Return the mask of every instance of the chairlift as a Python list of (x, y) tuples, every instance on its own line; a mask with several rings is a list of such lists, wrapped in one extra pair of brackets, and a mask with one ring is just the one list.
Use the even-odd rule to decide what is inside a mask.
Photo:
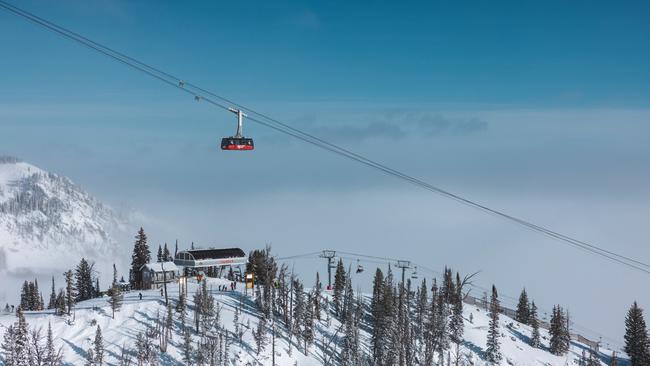
[(414, 280), (418, 279), (417, 266), (416, 267), (415, 265), (414, 270), (411, 275), (411, 279)]
[(361, 265), (359, 260), (357, 258), (357, 266), (356, 273), (359, 274), (363, 272), (364, 271), (364, 267)]

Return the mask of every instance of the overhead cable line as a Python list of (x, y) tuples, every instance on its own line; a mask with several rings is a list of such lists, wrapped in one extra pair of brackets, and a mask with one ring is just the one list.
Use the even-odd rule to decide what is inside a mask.
[(571, 237), (533, 223), (502, 212), (430, 184), (334, 144), (249, 108), (199, 86), (182, 79), (106, 46), (19, 8), (4, 1), (0, 0), (0, 7), (12, 13), (63, 36), (71, 39), (108, 57), (144, 73), (191, 95), (197, 100), (203, 100), (217, 107), (227, 110), (231, 104), (259, 118), (249, 117), (250, 120), (318, 147), (362, 164), (415, 185), (463, 204), (509, 221), (525, 228), (542, 234), (574, 247), (650, 275), (650, 265), (641, 261)]

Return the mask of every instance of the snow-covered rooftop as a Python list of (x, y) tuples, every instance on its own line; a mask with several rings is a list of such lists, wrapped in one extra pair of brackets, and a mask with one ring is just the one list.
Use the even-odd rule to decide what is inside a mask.
[(178, 267), (174, 264), (174, 262), (169, 261), (167, 262), (149, 263), (145, 265), (140, 269), (145, 268), (146, 268), (150, 270), (154, 270), (156, 272), (163, 272), (163, 267), (165, 272), (174, 271), (178, 271)]

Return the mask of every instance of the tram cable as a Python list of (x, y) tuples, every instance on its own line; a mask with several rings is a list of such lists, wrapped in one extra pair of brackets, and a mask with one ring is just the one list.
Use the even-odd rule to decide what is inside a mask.
[(526, 229), (540, 233), (558, 241), (572, 246), (576, 248), (650, 275), (650, 264), (641, 261), (574, 238), (492, 208), (430, 184), (344, 148), (315, 136), (228, 99), (218, 94), (182, 79), (106, 46), (10, 4), (5, 1), (0, 0), (0, 8), (75, 41), (108, 57), (192, 95), (197, 102), (203, 100), (214, 106), (227, 110), (233, 105), (246, 112), (257, 117), (249, 117), (248, 119), (262, 125), (364, 165), (412, 184), (479, 210), (514, 223)]

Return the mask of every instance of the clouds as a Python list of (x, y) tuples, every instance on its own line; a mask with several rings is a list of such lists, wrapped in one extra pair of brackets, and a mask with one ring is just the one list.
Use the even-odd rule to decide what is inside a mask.
[(339, 118), (322, 116), (310, 116), (310, 128), (316, 135), (328, 140), (342, 142), (376, 140), (400, 141), (408, 138), (457, 137), (461, 137), (479, 134), (489, 128), (489, 123), (477, 117), (451, 118), (447, 117), (443, 114), (432, 112), (419, 112), (388, 111), (377, 113), (357, 114), (350, 117), (343, 117), (343, 122), (335, 122), (340, 120)]

